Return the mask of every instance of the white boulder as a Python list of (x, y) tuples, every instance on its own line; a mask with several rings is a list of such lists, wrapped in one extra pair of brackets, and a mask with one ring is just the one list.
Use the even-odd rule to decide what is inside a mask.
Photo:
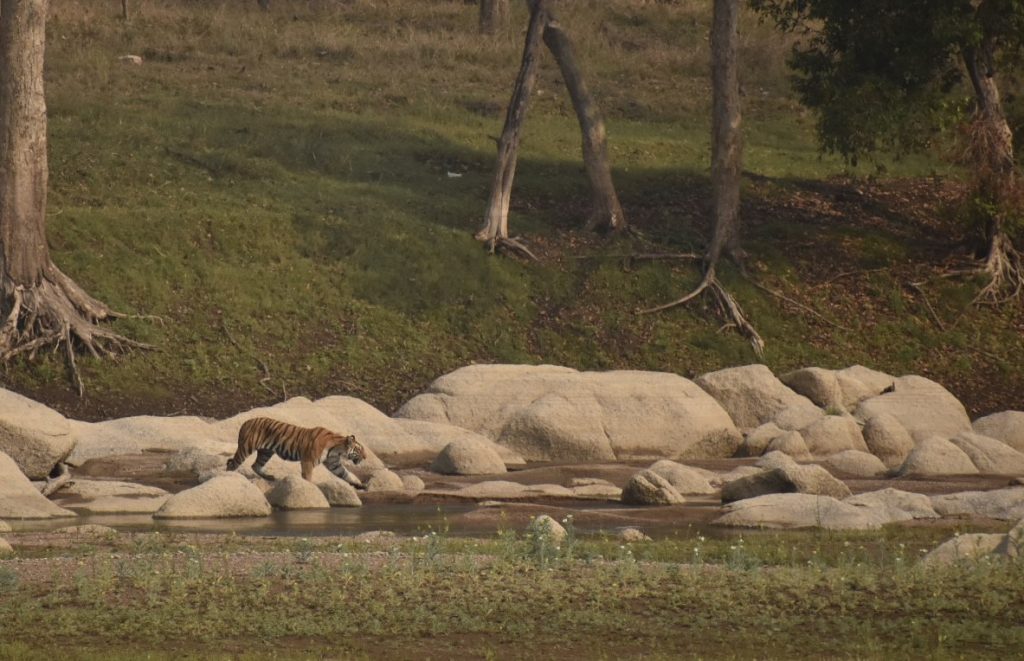
[(39, 480), (47, 478), (56, 464), (65, 460), (74, 448), (76, 440), (70, 423), (61, 413), (12, 391), (0, 389), (0, 452), (6, 453), (18, 466), (21, 472), (31, 480)]
[(39, 491), (21, 471), (13, 459), (0, 450), (0, 519), (42, 519), (77, 516), (74, 512), (62, 508), (41, 495)]
[(239, 473), (229, 472), (214, 477), (196, 487), (174, 494), (164, 504), (153, 516), (158, 519), (163, 518), (218, 518), (267, 516), (273, 511), (262, 491)]

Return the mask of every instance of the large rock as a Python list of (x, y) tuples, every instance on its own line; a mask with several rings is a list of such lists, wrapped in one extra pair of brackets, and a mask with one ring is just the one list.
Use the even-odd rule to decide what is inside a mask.
[(0, 519), (42, 519), (64, 517), (75, 517), (75, 513), (60, 507), (41, 495), (39, 491), (21, 471), (12, 458), (0, 450)]
[(131, 498), (148, 497), (157, 497), (169, 495), (166, 490), (156, 487), (129, 482), (110, 480), (100, 480), (75, 478), (70, 481), (57, 492), (56, 496), (62, 499), (74, 498), (82, 500), (92, 500), (104, 497), (127, 497)]
[(1003, 541), (1006, 535), (998, 534), (972, 533), (958, 535), (940, 545), (922, 558), (922, 564), (932, 566), (950, 565), (959, 562), (975, 561), (983, 557), (991, 556)]
[(790, 529), (795, 528), (820, 528), (836, 530), (861, 530), (878, 529), (889, 521), (881, 510), (849, 505), (832, 497), (798, 493), (776, 493), (733, 502), (723, 507), (723, 515), (713, 522), (718, 525), (745, 527)]
[(874, 509), (881, 508), (891, 510), (891, 520), (899, 520), (901, 516), (907, 520), (916, 519), (933, 519), (941, 517), (935, 510), (929, 497), (923, 494), (914, 493), (891, 488), (863, 493), (846, 498), (843, 502), (852, 505)]
[(772, 469), (733, 481), (723, 486), (721, 497), (723, 503), (753, 498), (766, 494), (783, 493), (802, 493), (816, 495), (826, 495), (841, 499), (851, 495), (849, 488), (842, 482), (833, 477), (826, 469), (816, 465), (794, 465)]
[(884, 463), (877, 457), (870, 453), (853, 450), (846, 450), (824, 458), (823, 465), (832, 472), (858, 478), (867, 478), (884, 476), (888, 470)]
[(547, 514), (543, 514), (534, 518), (527, 527), (527, 531), (537, 539), (544, 539), (557, 545), (565, 541), (568, 534), (566, 528)]
[(506, 466), (524, 466), (526, 462), (523, 457), (509, 448), (498, 444), (485, 436), (476, 432), (449, 424), (404, 418), (393, 418), (399, 427), (414, 437), (428, 445), (432, 449), (430, 454), (417, 463), (422, 465), (434, 457), (450, 443), (457, 441), (466, 441), (488, 446), (496, 452)]
[(753, 428), (772, 420), (780, 413), (791, 407), (817, 408), (808, 398), (798, 394), (784, 384), (765, 365), (750, 365), (739, 367), (729, 368), (702, 375), (695, 382), (723, 406), (736, 425), (742, 428)]
[(62, 415), (46, 406), (8, 390), (0, 389), (0, 452), (6, 453), (18, 466), (21, 472), (31, 480), (39, 480), (47, 478), (56, 464), (65, 460), (75, 447), (75, 438), (69, 421)]
[(850, 411), (854, 410), (859, 403), (865, 399), (881, 394), (894, 385), (895, 378), (888, 374), (859, 365), (855, 365), (844, 369), (836, 371), (837, 380), (843, 393), (844, 406)]
[(797, 431), (787, 431), (772, 440), (768, 445), (767, 452), (780, 452), (798, 460), (807, 460), (811, 458), (811, 453), (801, 433)]
[(395, 416), (451, 424), (480, 433), (519, 453), (527, 461), (602, 461), (668, 458), (672, 459), (729, 457), (738, 449), (740, 434), (724, 409), (694, 383), (677, 375), (657, 372), (618, 371), (581, 373), (564, 367), (515, 365), (472, 365), (438, 378), (424, 393), (413, 398), (399, 409)]
[(848, 450), (867, 452), (868, 448), (862, 436), (860, 427), (852, 417), (827, 415), (800, 431), (811, 454), (817, 457), (822, 457)]
[(1012, 487), (990, 491), (971, 491), (931, 496), (931, 501), (935, 510), (944, 517), (979, 517), (1009, 521), (1016, 521), (1024, 518), (1024, 487)]
[(1019, 452), (1002, 441), (971, 432), (962, 432), (949, 440), (968, 456), (981, 473), (988, 474), (1017, 476), (1024, 475), (1024, 453)]
[(450, 475), (482, 475), (506, 473), (506, 467), (497, 452), (493, 450), (489, 443), (485, 444), (468, 439), (461, 439), (452, 442), (445, 446), (432, 463), (430, 468), (433, 472)]
[(933, 435), (949, 438), (962, 431), (971, 431), (971, 424), (965, 408), (951, 393), (938, 383), (919, 376), (905, 376), (895, 379), (893, 391), (862, 401), (856, 409), (855, 414), (862, 422), (882, 414), (889, 414), (896, 418), (915, 440), (919, 441)]
[(6, 539), (0, 538), (0, 557), (5, 556), (14, 555), (14, 549)]
[(248, 481), (244, 476), (232, 472), (216, 476), (198, 486), (175, 494), (154, 514), (154, 518), (218, 518), (268, 516), (271, 512), (272, 508), (260, 489)]
[(986, 416), (974, 421), (972, 425), (974, 432), (999, 440), (1005, 443), (1020, 452), (1024, 452), (1024, 411), (1004, 411)]
[(316, 484), (332, 507), (361, 507), (362, 503), (355, 488), (347, 482), (331, 474), (326, 477), (316, 480)]
[(799, 394), (804, 395), (820, 408), (838, 411), (846, 411), (843, 392), (835, 371), (816, 367), (810, 367), (797, 370), (784, 374), (779, 377), (784, 384)]
[(968, 455), (947, 439), (936, 436), (923, 439), (908, 456), (896, 473), (901, 476), (930, 476), (978, 474), (978, 470)]
[(193, 416), (166, 417), (150, 416), (136, 416), (93, 423), (73, 421), (74, 432), (78, 440), (76, 447), (68, 458), (68, 464), (79, 466), (90, 460), (111, 456), (143, 453), (148, 451), (167, 452), (178, 452), (195, 449), (209, 455), (228, 455), (235, 452), (237, 429), (233, 432), (218, 427), (205, 419)]
[(125, 496), (109, 495), (86, 501), (72, 502), (61, 501), (61, 505), (82, 515), (113, 514), (152, 514), (159, 510), (166, 502), (170, 498), (170, 494), (154, 496)]
[(906, 429), (892, 414), (883, 413), (868, 418), (865, 423), (862, 434), (869, 451), (881, 460), (888, 468), (893, 469), (900, 467), (915, 447), (914, 440)]
[(633, 475), (622, 492), (622, 502), (627, 504), (640, 505), (672, 505), (685, 503), (685, 498), (664, 478), (651, 470), (644, 470)]
[(710, 494), (717, 491), (708, 481), (702, 473), (692, 468), (670, 460), (659, 460), (651, 465), (648, 470), (659, 475), (669, 482), (680, 495), (693, 495)]
[(373, 472), (366, 481), (365, 485), (367, 491), (375, 492), (378, 491), (404, 491), (404, 484), (401, 478), (397, 473), (385, 468)]
[(518, 500), (538, 498), (571, 498), (576, 497), (573, 490), (560, 485), (548, 484), (536, 484), (526, 485), (505, 480), (493, 480), (470, 485), (461, 488), (455, 491), (440, 491), (430, 492), (460, 498), (483, 501), (488, 500)]
[(737, 453), (738, 456), (758, 457), (768, 451), (768, 447), (773, 440), (787, 432), (773, 422), (768, 422), (757, 427), (746, 434)]
[(281, 480), (276, 481), (273, 487), (266, 495), (266, 499), (273, 507), (286, 510), (321, 509), (326, 509), (330, 507), (330, 503), (317, 485), (304, 479), (300, 476), (290, 475)]

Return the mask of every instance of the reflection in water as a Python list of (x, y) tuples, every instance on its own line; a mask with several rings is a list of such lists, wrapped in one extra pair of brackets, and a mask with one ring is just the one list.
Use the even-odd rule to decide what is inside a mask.
[(77, 525), (96, 524), (111, 527), (123, 532), (136, 531), (232, 533), (259, 535), (310, 536), (353, 535), (372, 530), (386, 530), (405, 535), (421, 534), (448, 529), (448, 518), (475, 508), (474, 504), (417, 505), (413, 504), (369, 504), (356, 508), (333, 508), (321, 510), (276, 510), (268, 517), (201, 519), (154, 519), (147, 515), (124, 514), (85, 515), (74, 518), (37, 521), (11, 521), (14, 531), (42, 531)]

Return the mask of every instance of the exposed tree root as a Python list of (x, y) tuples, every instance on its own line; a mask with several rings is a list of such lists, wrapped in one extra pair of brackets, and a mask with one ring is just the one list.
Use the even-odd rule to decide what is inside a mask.
[(52, 264), (45, 272), (45, 277), (31, 287), (16, 285), (9, 281), (0, 283), (0, 299), (6, 303), (5, 317), (0, 329), (0, 361), (7, 362), (18, 355), (27, 354), (31, 360), (40, 348), (47, 346), (64, 349), (69, 369), (80, 396), (84, 394), (84, 386), (75, 356), (77, 350), (85, 349), (93, 356), (112, 358), (135, 349), (152, 349), (152, 346), (129, 339), (100, 326), (101, 321), (126, 316), (115, 312), (89, 295)]
[(540, 261), (536, 255), (518, 239), (510, 237), (495, 236), (487, 240), (485, 245), (488, 251), (492, 254), (502, 252), (506, 252), (519, 255), (534, 261)]
[(1020, 252), (1016, 250), (1006, 233), (998, 232), (991, 239), (988, 255), (984, 265), (977, 270), (988, 277), (988, 282), (975, 298), (973, 302), (977, 304), (1001, 304), (1020, 299), (1021, 295), (1024, 291), (1024, 260)]
[(725, 288), (717, 278), (714, 266), (710, 266), (706, 271), (702, 280), (695, 288), (684, 296), (674, 301), (658, 306), (640, 311), (640, 314), (648, 314), (673, 308), (689, 302), (706, 293), (711, 295), (718, 307), (721, 314), (728, 321), (724, 327), (732, 327), (749, 341), (755, 353), (759, 358), (763, 357), (765, 344), (763, 340), (754, 327), (746, 317), (738, 302)]

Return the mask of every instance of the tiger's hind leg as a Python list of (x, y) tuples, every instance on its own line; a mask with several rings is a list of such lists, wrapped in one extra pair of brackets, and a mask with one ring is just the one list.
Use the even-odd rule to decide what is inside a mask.
[(264, 472), (263, 471), (264, 467), (274, 454), (274, 451), (270, 449), (259, 449), (257, 452), (257, 458), (252, 467), (254, 472), (261, 477), (269, 481), (275, 481), (274, 477)]
[(226, 469), (228, 471), (236, 471), (248, 457), (250, 453), (245, 453), (243, 449), (239, 447), (235, 454), (227, 460)]

